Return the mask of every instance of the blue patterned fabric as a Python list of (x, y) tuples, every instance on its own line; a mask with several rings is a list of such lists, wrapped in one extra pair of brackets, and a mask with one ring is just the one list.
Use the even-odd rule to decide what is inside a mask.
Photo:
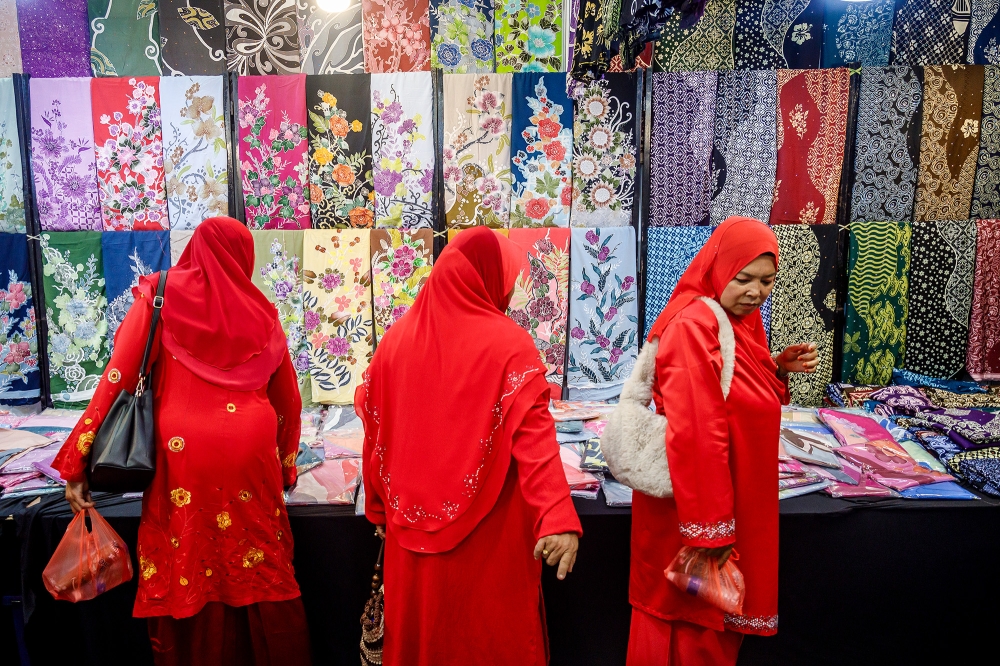
[(652, 227), (647, 230), (646, 265), (645, 336), (648, 336), (653, 323), (665, 307), (678, 281), (697, 253), (704, 245), (713, 231), (713, 227), (703, 226), (689, 226), (685, 227)]
[(0, 402), (7, 404), (25, 404), (38, 401), (40, 393), (35, 310), (29, 273), (27, 238), (25, 234), (0, 233), (0, 318), (0, 394)]
[(992, 447), (970, 451), (966, 451), (946, 435), (917, 426), (908, 426), (909, 430), (914, 433), (922, 445), (936, 455), (947, 467), (951, 473), (957, 476), (976, 489), (993, 496), (1000, 497), (1000, 448)]
[(968, 28), (968, 37), (967, 62), (971, 64), (989, 65), (1000, 65), (1000, 0), (972, 0), (970, 22)]
[(760, 311), (765, 332), (769, 340), (770, 340), (772, 306), (772, 301), (770, 296), (760, 305)]
[(961, 394), (987, 393), (987, 389), (972, 381), (962, 381), (931, 377), (907, 370), (893, 369), (892, 374), (892, 384), (909, 386), (934, 388)]
[(104, 267), (105, 286), (108, 302), (107, 314), (109, 347), (113, 349), (114, 335), (124, 318), (133, 301), (131, 288), (138, 285), (139, 276), (145, 275), (169, 268), (171, 264), (169, 231), (113, 231), (103, 233), (101, 238)]
[(825, 26), (822, 64), (823, 68), (841, 67), (849, 64), (858, 63), (868, 67), (883, 67), (889, 64), (894, 12), (894, 0), (872, 0), (868, 2), (859, 2), (855, 0), (827, 0), (825, 11)]

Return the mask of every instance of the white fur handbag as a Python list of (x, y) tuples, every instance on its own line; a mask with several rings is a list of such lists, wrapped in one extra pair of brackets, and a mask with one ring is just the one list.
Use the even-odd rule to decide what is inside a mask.
[[(661, 498), (674, 496), (666, 455), (666, 417), (651, 410), (652, 390), (659, 339), (654, 339), (646, 344), (638, 356), (633, 372), (624, 384), (618, 405), (609, 418), (601, 439), (601, 448), (610, 470), (616, 480), (647, 495)], [(719, 338), (723, 364), (720, 382), (724, 398), (728, 398), (734, 367), (735, 341), (732, 327), (724, 310), (717, 301), (704, 297), (698, 297), (714, 312), (719, 324)]]

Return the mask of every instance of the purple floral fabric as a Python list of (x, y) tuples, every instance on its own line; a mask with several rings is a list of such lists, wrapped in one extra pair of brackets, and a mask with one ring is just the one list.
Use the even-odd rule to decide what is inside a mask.
[(945, 432), (956, 443), (966, 449), (975, 449), (1000, 444), (1000, 414), (974, 409), (947, 408), (922, 412), (914, 418), (914, 422), (933, 429)]
[(17, 0), (17, 9), (23, 71), (33, 77), (89, 77), (92, 73), (90, 59), (90, 35), (87, 0)]
[(909, 386), (888, 386), (872, 393), (870, 399), (882, 403), (892, 408), (895, 413), (906, 414), (914, 414), (922, 411), (935, 409), (935, 406), (920, 389)]

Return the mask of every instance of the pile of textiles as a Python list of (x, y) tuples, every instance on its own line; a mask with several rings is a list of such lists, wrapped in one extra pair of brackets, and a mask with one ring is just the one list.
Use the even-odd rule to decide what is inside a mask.
[(286, 505), (307, 505), (320, 504), (351, 505), (356, 503), (361, 477), (361, 460), (364, 438), (363, 426), (351, 407), (314, 407), (303, 409), (299, 453), (296, 460), (298, 475), (297, 483), (285, 493)]
[(52, 461), (81, 415), (83, 411), (60, 409), (51, 409), (35, 414), (14, 414), (7, 412), (0, 416), (5, 427), (0, 428), (0, 490), (4, 497), (18, 497), (63, 492), (65, 482), (51, 466)]
[(553, 400), (550, 405), (550, 410), (556, 422), (556, 436), (560, 446), (560, 456), (572, 496), (597, 500), (600, 488), (604, 487), (606, 501), (609, 506), (631, 506), (631, 490), (605, 477), (608, 468), (600, 446), (600, 438), (606, 424), (607, 417), (615, 406), (599, 401), (571, 401)]

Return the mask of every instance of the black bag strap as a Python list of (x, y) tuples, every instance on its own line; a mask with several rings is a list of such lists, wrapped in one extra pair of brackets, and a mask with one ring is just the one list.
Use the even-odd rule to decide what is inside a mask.
[(149, 373), (147, 366), (155, 336), (156, 329), (159, 322), (161, 309), (164, 301), (163, 296), (167, 279), (168, 270), (161, 270), (159, 274), (159, 279), (156, 294), (153, 300), (153, 311), (150, 328), (140, 369), (140, 376), (136, 391), (136, 396), (141, 395), (148, 381)]

